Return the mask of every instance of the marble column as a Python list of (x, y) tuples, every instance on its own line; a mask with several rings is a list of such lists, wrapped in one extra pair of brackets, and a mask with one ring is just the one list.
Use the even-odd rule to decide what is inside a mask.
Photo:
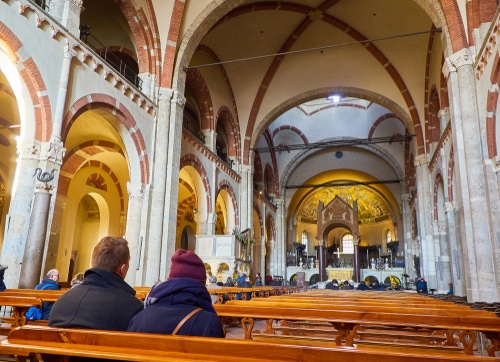
[(420, 238), (421, 251), (420, 260), (422, 276), (427, 280), (429, 289), (437, 287), (436, 262), (435, 246), (433, 222), (433, 214), (432, 199), (430, 178), (428, 166), (429, 164), (429, 159), (428, 155), (420, 155), (415, 158), (416, 170), (416, 174), (418, 213), (418, 227)]
[(164, 194), (169, 196), (164, 203), (164, 212), (161, 249), (160, 256), (160, 278), (165, 279), (168, 275), (170, 268), (170, 260), (175, 251), (176, 239), (177, 217), (180, 162), (182, 139), (183, 110), (185, 105), (186, 99), (175, 91), (171, 100), (170, 125), (168, 135), (166, 173), (166, 180)]
[(466, 270), (467, 297), (469, 302), (481, 301), (486, 302), (498, 301), (500, 297), (500, 289), (490, 287), (497, 284), (497, 274), (494, 267), (495, 239), (492, 234), (489, 211), (489, 202), (486, 192), (486, 185), (481, 134), (480, 131), (473, 63), (474, 58), (467, 47), (446, 58), (443, 71), (447, 79), (450, 98), (451, 121), (455, 171), (454, 186), (462, 216), (461, 231)]
[(145, 285), (153, 285), (160, 280), (160, 264), (164, 218), (165, 196), (165, 189), (167, 173), (167, 148), (169, 140), (168, 136), (170, 127), (171, 100), (174, 92), (170, 89), (162, 88), (159, 91), (158, 111), (156, 122), (156, 129), (154, 146), (155, 148), (154, 152), (153, 175), (150, 187), (149, 227), (145, 257), (148, 261), (146, 268), (145, 281)]
[(37, 185), (37, 190), (34, 195), (33, 205), (31, 212), (30, 222), (22, 263), (19, 281), (19, 288), (30, 289), (40, 282), (41, 271), (44, 253), (45, 242), (47, 231), (47, 225), (51, 195), (50, 191), (53, 187), (46, 182), (52, 181), (53, 177), (49, 172), (41, 173), (41, 169), (37, 169), (38, 173), (38, 179), (41, 183)]
[(466, 295), (466, 288), (464, 274), (464, 261), (462, 249), (462, 245), (459, 222), (460, 224), (460, 215), (453, 203), (447, 202), (445, 204), (445, 210), (447, 225), (447, 230), (450, 247), (451, 265), (452, 272), (451, 281), (453, 284), (455, 294), (461, 296)]
[(280, 198), (276, 198), (275, 201), (277, 206), (276, 217), (276, 236), (275, 259), (274, 261), (275, 265), (276, 275), (286, 276), (286, 245), (287, 244), (285, 234), (285, 210), (284, 199)]
[(143, 184), (139, 183), (133, 184), (129, 182), (127, 184), (128, 197), (129, 195), (128, 204), (125, 238), (127, 239), (130, 251), (130, 266), (125, 280), (131, 285), (139, 285), (136, 274), (140, 269), (143, 261), (142, 257), (142, 248), (143, 238), (141, 235), (142, 209), (144, 197)]

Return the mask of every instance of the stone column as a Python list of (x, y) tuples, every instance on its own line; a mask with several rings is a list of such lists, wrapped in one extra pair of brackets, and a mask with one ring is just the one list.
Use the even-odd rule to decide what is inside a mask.
[(142, 183), (132, 184), (128, 181), (127, 186), (128, 194), (129, 198), (128, 203), (127, 217), (125, 237), (127, 239), (130, 251), (130, 266), (125, 280), (132, 286), (137, 285), (136, 273), (140, 269), (142, 260), (141, 257), (142, 250), (141, 250), (143, 239), (141, 235), (142, 210), (144, 195)]
[(160, 278), (163, 279), (168, 275), (170, 268), (170, 260), (175, 251), (176, 237), (178, 198), (179, 173), (182, 138), (183, 110), (185, 105), (186, 99), (181, 95), (175, 92), (171, 101), (170, 124), (168, 135), (166, 171), (166, 180), (164, 193), (170, 197), (164, 202), (164, 223), (162, 233), (162, 237), (160, 267)]
[(461, 230), (467, 277), (467, 297), (469, 302), (481, 301), (486, 302), (497, 301), (500, 297), (500, 289), (490, 287), (497, 284), (497, 277), (494, 266), (495, 244), (490, 225), (489, 202), (486, 192), (483, 153), (479, 121), (473, 64), (474, 59), (469, 49), (465, 48), (447, 57), (443, 70), (447, 79), (450, 98), (451, 123), (454, 154), (455, 175), (454, 182), (462, 217)]
[(435, 290), (437, 285), (436, 274), (436, 264), (435, 245), (433, 227), (433, 213), (430, 182), (428, 167), (429, 159), (428, 155), (420, 155), (415, 158), (416, 170), (416, 174), (418, 213), (418, 227), (421, 243), (421, 258), (420, 262), (422, 267), (422, 276), (427, 280), (429, 289), (434, 288)]
[(414, 254), (412, 246), (412, 218), (410, 206), (409, 204), (412, 198), (410, 194), (402, 194), (401, 197), (402, 219), (404, 234), (403, 233), (404, 247), (404, 251), (403, 249), (405, 264), (405, 271), (409, 276), (409, 278), (416, 278), (416, 274), (413, 265), (413, 258)]
[(276, 198), (275, 201), (277, 206), (276, 217), (276, 229), (275, 258), (274, 262), (275, 264), (276, 275), (281, 275), (286, 276), (286, 256), (285, 252), (286, 248), (285, 225), (285, 214), (284, 199), (280, 198)]
[(160, 265), (162, 238), (164, 219), (165, 195), (165, 189), (167, 173), (167, 151), (168, 147), (170, 123), (171, 101), (174, 92), (170, 89), (162, 88), (159, 91), (158, 112), (156, 122), (156, 130), (154, 146), (155, 148), (154, 152), (153, 175), (150, 187), (149, 228), (149, 234), (147, 240), (147, 245), (145, 258), (148, 260), (145, 278), (145, 285), (153, 285), (160, 280)]
[(58, 21), (70, 32), (77, 37), (79, 37), (80, 33), (79, 29), (80, 25), (80, 15), (83, 9), (82, 2), (83, 4), (83, 0), (51, 0), (49, 6), (48, 13)]
[(445, 204), (445, 209), (447, 225), (447, 230), (451, 253), (451, 267), (452, 271), (451, 280), (453, 284), (455, 294), (461, 296), (466, 295), (466, 288), (464, 274), (464, 261), (462, 249), (462, 245), (459, 222), (460, 224), (460, 216), (458, 210), (455, 208), (453, 203), (447, 202)]
[(48, 219), (51, 195), (49, 191), (54, 187), (48, 184), (54, 177), (54, 172), (43, 172), (38, 167), (35, 174), (40, 184), (37, 185), (37, 190), (35, 193), (31, 212), (30, 223), (22, 263), (19, 281), (19, 288), (32, 288), (39, 283), (44, 253), (45, 242), (47, 231), (47, 223)]
[(145, 95), (151, 99), (155, 99), (155, 92), (157, 80), (155, 75), (150, 73), (142, 73), (137, 76), (141, 79), (142, 82), (141, 87), (141, 92)]
[(4, 280), (8, 288), (17, 288), (19, 285), (19, 279), (26, 239), (30, 222), (31, 208), (34, 190), (34, 180), (33, 175), (38, 165), (41, 151), (41, 146), (39, 142), (27, 142), (18, 144), (18, 163), (16, 171), (15, 182), (16, 187), (12, 193), (11, 200), (6, 218), (5, 232), (1, 255), (2, 264), (10, 266)]

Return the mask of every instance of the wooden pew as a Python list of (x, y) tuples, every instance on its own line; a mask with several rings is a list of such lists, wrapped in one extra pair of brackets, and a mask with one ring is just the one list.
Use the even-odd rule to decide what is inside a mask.
[(313, 305), (307, 306), (300, 304), (296, 305), (283, 303), (282, 305), (272, 305), (243, 301), (233, 301), (225, 304), (214, 306), (219, 316), (224, 317), (230, 317), (241, 316), (246, 339), (252, 339), (253, 319), (266, 319), (266, 333), (274, 334), (273, 327), (273, 321), (302, 321), (326, 323), (334, 327), (337, 332), (334, 340), (337, 345), (353, 346), (355, 341), (360, 339), (358, 332), (364, 326), (410, 328), (419, 328), (444, 333), (447, 337), (447, 345), (455, 345), (454, 332), (457, 331), (459, 340), (462, 344), (464, 354), (473, 355), (476, 336), (476, 331), (482, 331), (491, 341), (488, 352), (492, 357), (500, 344), (500, 319), (495, 314), (484, 311), (474, 311), (470, 314), (437, 313), (413, 312), (409, 309), (405, 312), (400, 309), (394, 310), (387, 309), (383, 311), (355, 310), (333, 308), (323, 305), (317, 308)]
[(420, 362), (429, 361), (452, 362), (473, 361), (480, 362), (493, 361), (489, 357), (458, 355), (450, 355), (446, 353), (433, 351), (404, 350), (381, 348), (357, 348), (331, 345), (303, 346), (295, 344), (281, 344), (242, 340), (179, 336), (96, 330), (68, 329), (34, 326), (26, 326), (14, 329), (0, 345), (0, 353), (15, 356), (18, 361), (40, 361), (39, 356), (49, 355), (51, 361), (65, 361), (72, 356), (130, 361), (239, 361), (244, 362), (269, 361), (328, 361), (345, 362), (350, 361), (383, 362)]
[(15, 296), (5, 295), (2, 293), (0, 293), (0, 306), (4, 307), (12, 307), (12, 315), (9, 317), (3, 317), (2, 320), (3, 323), (10, 324), (10, 327), (0, 327), (0, 335), (7, 335), (11, 329), (20, 326), (25, 325), (27, 321), (25, 317), (25, 314), (28, 309), (33, 306), (37, 307), (41, 307), (43, 303), (41, 299), (34, 297)]

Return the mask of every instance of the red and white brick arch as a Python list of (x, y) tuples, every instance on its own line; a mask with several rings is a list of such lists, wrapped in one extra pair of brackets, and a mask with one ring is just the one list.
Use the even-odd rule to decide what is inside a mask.
[(193, 154), (187, 154), (182, 156), (180, 160), (180, 169), (187, 167), (192, 167), (196, 172), (187, 171), (191, 177), (194, 185), (197, 197), (198, 203), (198, 212), (204, 212), (209, 213), (213, 212), (213, 208), (208, 175), (202, 164), (198, 158)]

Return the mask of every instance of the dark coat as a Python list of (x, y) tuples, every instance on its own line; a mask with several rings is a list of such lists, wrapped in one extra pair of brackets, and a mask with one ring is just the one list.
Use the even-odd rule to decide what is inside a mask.
[[(46, 290), (60, 290), (61, 288), (58, 282), (57, 282), (47, 277), (43, 279), (41, 283), (36, 285), (34, 289), (42, 289), (42, 287), (46, 285), (47, 286), (43, 289)], [(42, 311), (42, 319), (45, 320), (49, 319), (49, 316), (54, 303), (52, 302), (43, 302)]]
[(83, 328), (113, 330), (125, 331), (131, 318), (143, 309), (143, 303), (135, 297), (135, 290), (126, 283), (119, 275), (99, 269), (94, 268), (86, 271), (83, 283), (78, 286), (67, 291), (55, 302), (50, 315), (48, 325), (56, 327)]
[(176, 334), (181, 335), (216, 337), (224, 338), (224, 332), (219, 318), (212, 306), (211, 299), (206, 287), (200, 282), (190, 278), (176, 278), (161, 283), (153, 288), (147, 298), (145, 304), (145, 309), (132, 318), (129, 325), (128, 331), (150, 333), (171, 334), (184, 317), (196, 308), (201, 307), (203, 310), (192, 316), (180, 329)]

